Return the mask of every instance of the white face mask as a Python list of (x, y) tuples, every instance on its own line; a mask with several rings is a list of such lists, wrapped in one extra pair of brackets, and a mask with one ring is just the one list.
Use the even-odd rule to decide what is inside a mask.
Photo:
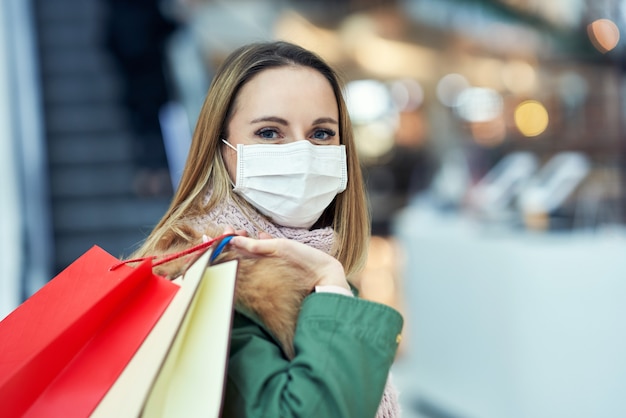
[(347, 170), (345, 145), (314, 145), (307, 140), (300, 140), (285, 144), (258, 144), (248, 145), (238, 144), (236, 148), (222, 138), (224, 143), (237, 151), (237, 178), (233, 191), (242, 196), (260, 212), (269, 217), (276, 223), (283, 226), (309, 228), (315, 223), (337, 194), (345, 190), (347, 183)]

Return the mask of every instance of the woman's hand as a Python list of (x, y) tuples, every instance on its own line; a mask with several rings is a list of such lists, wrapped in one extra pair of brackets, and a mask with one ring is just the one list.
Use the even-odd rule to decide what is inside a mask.
[(258, 240), (242, 236), (236, 236), (229, 243), (235, 247), (257, 256), (261, 256), (276, 257), (284, 259), (299, 266), (316, 279), (314, 285), (319, 286), (333, 285), (342, 287), (350, 291), (350, 287), (345, 277), (345, 273), (342, 265), (338, 260), (322, 251), (296, 241), (282, 238), (272, 238), (267, 234), (261, 233)]

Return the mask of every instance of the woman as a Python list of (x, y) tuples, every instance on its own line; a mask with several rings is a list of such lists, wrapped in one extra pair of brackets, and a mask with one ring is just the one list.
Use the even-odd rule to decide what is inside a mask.
[[(289, 261), (314, 278), (299, 309), (291, 356), (281, 348), (278, 337), (250, 307), (251, 301), (240, 296), (272, 281), (275, 293), (291, 292), (285, 279), (269, 272), (255, 275), (249, 288), (238, 288), (224, 403), (224, 416), (249, 417), (352, 417), (397, 416), (397, 404), (392, 388), (386, 383), (399, 341), (402, 319), (399, 313), (387, 306), (353, 297), (349, 280), (364, 265), (369, 229), (366, 201), (350, 122), (337, 76), (332, 69), (313, 53), (290, 43), (269, 42), (244, 46), (231, 54), (215, 75), (199, 117), (183, 176), (169, 209), (138, 252), (137, 256), (162, 253), (182, 243), (192, 243), (211, 223), (241, 231), (239, 235), (231, 240), (232, 247), (255, 256), (272, 257)], [(282, 304), (273, 304), (272, 292), (259, 297), (279, 314)]]

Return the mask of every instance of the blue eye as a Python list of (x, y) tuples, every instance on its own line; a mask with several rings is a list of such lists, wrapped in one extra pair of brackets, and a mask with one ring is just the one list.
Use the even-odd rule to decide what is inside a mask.
[(263, 139), (270, 140), (278, 139), (280, 137), (279, 136), (278, 132), (274, 129), (269, 128), (265, 128), (256, 132), (256, 135)]
[(316, 140), (328, 140), (333, 138), (336, 134), (333, 130), (327, 129), (318, 129), (313, 133), (312, 138)]

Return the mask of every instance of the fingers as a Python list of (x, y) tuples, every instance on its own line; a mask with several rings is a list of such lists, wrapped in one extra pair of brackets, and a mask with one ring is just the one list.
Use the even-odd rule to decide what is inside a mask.
[(256, 239), (240, 236), (233, 237), (230, 244), (236, 248), (244, 251), (255, 256), (268, 256), (281, 258), (298, 266), (304, 269), (315, 284), (341, 286), (348, 289), (350, 288), (345, 276), (344, 270), (342, 264), (335, 258), (319, 250), (302, 243), (292, 240), (281, 238), (269, 239), (269, 234), (264, 234), (268, 237), (264, 239)]
[(269, 239), (262, 239), (258, 240), (242, 236), (235, 236), (230, 242), (230, 244), (239, 249), (244, 250), (252, 254), (261, 255), (271, 255), (275, 253), (277, 249), (277, 241)]
[(275, 254), (281, 245), (280, 240), (274, 240), (274, 242), (268, 243), (257, 244), (259, 240), (265, 241), (274, 239), (269, 233), (264, 232), (260, 232), (257, 239), (248, 238), (248, 235), (246, 231), (236, 231), (237, 235), (244, 237), (247, 239), (242, 240), (233, 238), (232, 245), (239, 248), (254, 254), (265, 255)]

